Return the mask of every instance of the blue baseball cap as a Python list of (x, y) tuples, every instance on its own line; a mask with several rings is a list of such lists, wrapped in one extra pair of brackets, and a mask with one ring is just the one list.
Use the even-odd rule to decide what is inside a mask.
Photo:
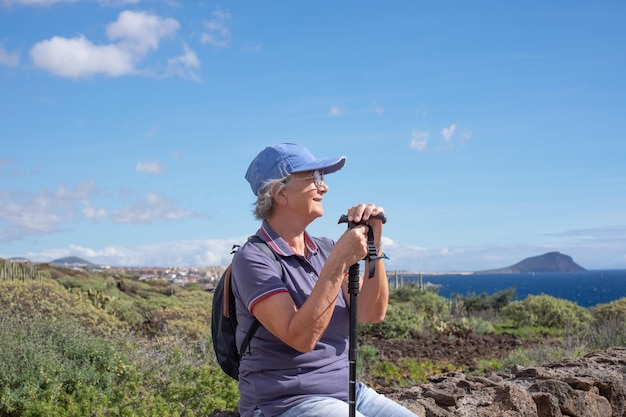
[(304, 147), (300, 145), (292, 143), (281, 143), (274, 145), (268, 146), (259, 153), (253, 160), (249, 166), (247, 171), (245, 177), (250, 184), (252, 191), (256, 195), (261, 191), (269, 180), (283, 178), (288, 175), (300, 172), (318, 170), (325, 174), (333, 173), (339, 170), (344, 166), (346, 158), (343, 156), (336, 158), (317, 159)]

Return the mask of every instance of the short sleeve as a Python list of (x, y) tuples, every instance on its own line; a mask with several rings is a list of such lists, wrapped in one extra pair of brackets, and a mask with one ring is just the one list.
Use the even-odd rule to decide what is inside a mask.
[(232, 264), (233, 280), (232, 284), (233, 292), (240, 303), (245, 306), (247, 315), (253, 316), (252, 312), (256, 303), (274, 294), (288, 291), (282, 278), (282, 270), (279, 270), (275, 258), (272, 258), (262, 251), (252, 243), (247, 242), (234, 255)]

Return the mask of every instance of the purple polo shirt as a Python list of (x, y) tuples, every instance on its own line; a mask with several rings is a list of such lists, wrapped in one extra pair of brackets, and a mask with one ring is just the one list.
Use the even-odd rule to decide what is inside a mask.
[[(302, 353), (291, 348), (261, 326), (251, 342), (249, 350), (241, 359), (239, 371), (239, 389), (240, 393), (239, 412), (242, 417), (251, 417), (256, 407), (266, 416), (276, 416), (310, 396), (328, 396), (347, 401), (349, 385), (348, 341), (349, 333), (349, 308), (340, 290), (332, 318), (327, 329), (312, 352)], [(261, 300), (281, 292), (289, 292), (298, 308), (307, 300), (317, 280), (328, 255), (305, 233), (305, 240), (311, 254), (309, 259), (294, 253), (282, 238), (277, 235), (265, 221), (257, 233), (277, 255), (282, 267), (282, 271), (277, 270), (276, 262), (252, 244), (246, 243), (233, 256), (233, 278), (232, 286), (236, 299), (238, 325), (237, 332), (237, 345), (240, 346), (253, 320), (254, 305)], [(335, 244), (331, 240), (325, 239), (330, 245)]]

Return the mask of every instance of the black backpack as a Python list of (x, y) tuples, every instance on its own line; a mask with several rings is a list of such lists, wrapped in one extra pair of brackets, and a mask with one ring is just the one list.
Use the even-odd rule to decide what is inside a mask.
[[(235, 335), (237, 326), (235, 299), (231, 286), (232, 272), (232, 264), (226, 268), (213, 293), (211, 327), (214, 351), (218, 362), (223, 371), (237, 381), (238, 379), (240, 361), (249, 346), (251, 340), (261, 324), (256, 318), (246, 334), (241, 346), (237, 347)], [(253, 235), (248, 240), (269, 257), (275, 261), (278, 269), (282, 272), (283, 268), (276, 255), (260, 237)], [(332, 248), (329, 243), (321, 239), (314, 238), (317, 245), (323, 247), (329, 253)], [(238, 246), (234, 246), (232, 254), (237, 250)]]
[[(218, 362), (223, 371), (234, 379), (238, 381), (239, 363), (249, 345), (252, 338), (260, 325), (259, 321), (255, 319), (248, 331), (240, 348), (237, 347), (235, 334), (237, 326), (235, 299), (231, 286), (232, 272), (232, 264), (230, 264), (223, 273), (213, 294), (211, 325), (213, 347)], [(259, 236), (254, 235), (249, 238), (250, 242), (256, 246), (276, 262), (278, 269), (282, 271), (282, 267), (275, 254)], [(235, 252), (239, 246), (235, 245), (231, 253)]]

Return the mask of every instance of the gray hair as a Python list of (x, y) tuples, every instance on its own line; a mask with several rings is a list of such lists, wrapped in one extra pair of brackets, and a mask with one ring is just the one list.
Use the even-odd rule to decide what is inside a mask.
[(257, 220), (265, 220), (271, 214), (273, 207), (273, 193), (278, 192), (283, 188), (292, 183), (292, 175), (287, 175), (285, 178), (273, 179), (267, 181), (257, 195), (257, 200), (253, 212)]

